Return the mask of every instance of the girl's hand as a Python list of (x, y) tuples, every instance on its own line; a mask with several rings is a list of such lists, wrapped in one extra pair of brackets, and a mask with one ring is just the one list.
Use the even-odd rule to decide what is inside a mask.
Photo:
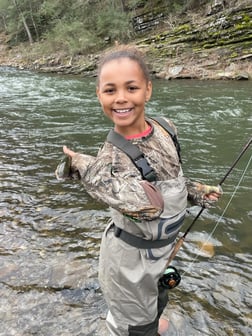
[(63, 151), (65, 155), (65, 156), (57, 167), (55, 173), (58, 180), (75, 179), (80, 179), (78, 171), (72, 166), (72, 159), (76, 154), (74, 151), (70, 150), (67, 146), (63, 146)]
[(219, 199), (223, 193), (222, 188), (219, 186), (215, 187), (211, 186), (205, 186), (205, 192), (206, 192), (204, 196), (204, 200), (209, 201), (215, 202), (219, 200)]
[(63, 146), (63, 150), (64, 154), (65, 154), (71, 158), (76, 154), (74, 151), (70, 150), (67, 146)]
[(212, 192), (210, 193), (205, 195), (204, 198), (206, 200), (216, 202), (214, 201), (218, 201), (219, 197), (220, 199), (221, 193)]

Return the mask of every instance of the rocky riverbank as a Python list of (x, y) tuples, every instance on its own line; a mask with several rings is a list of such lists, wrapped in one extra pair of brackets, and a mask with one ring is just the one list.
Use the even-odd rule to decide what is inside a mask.
[[(252, 6), (247, 4), (236, 8), (224, 9), (215, 13), (207, 13), (203, 14), (187, 13), (182, 16), (175, 26), (165, 22), (156, 29), (137, 37), (133, 43), (145, 51), (153, 76), (165, 79), (228, 79), (245, 80), (252, 79)], [(84, 76), (95, 76), (96, 65), (100, 54), (70, 56), (63, 53), (49, 54), (40, 51), (39, 44), (35, 44), (31, 46), (21, 46), (9, 49), (7, 45), (5, 36), (0, 36), (0, 65), (14, 67), (20, 69), (27, 69), (40, 72), (70, 74)]]

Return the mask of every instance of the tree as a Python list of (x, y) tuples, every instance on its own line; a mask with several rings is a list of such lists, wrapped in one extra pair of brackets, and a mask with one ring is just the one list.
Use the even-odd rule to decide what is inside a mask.
[(32, 45), (33, 41), (34, 43), (33, 38), (31, 32), (27, 23), (27, 21), (24, 13), (20, 7), (17, 1), (18, 0), (12, 0), (15, 7), (16, 7), (17, 11), (18, 12), (20, 16), (26, 32), (29, 39), (29, 41)]

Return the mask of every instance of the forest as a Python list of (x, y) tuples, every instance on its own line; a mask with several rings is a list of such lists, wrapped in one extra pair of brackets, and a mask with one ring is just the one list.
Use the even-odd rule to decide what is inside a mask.
[(21, 69), (88, 76), (95, 76), (97, 61), (103, 51), (115, 45), (126, 43), (136, 44), (145, 53), (153, 75), (158, 78), (172, 79), (177, 78), (220, 79), (252, 79), (252, 68), (251, 64), (252, 52), (252, 5), (251, 0), (103, 0), (0, 0), (0, 64)]
[(62, 50), (73, 55), (94, 52), (103, 48), (110, 43), (116, 41), (123, 43), (127, 42), (135, 38), (139, 32), (138, 26), (135, 24), (141, 22), (141, 15), (144, 13), (155, 18), (159, 18), (158, 24), (166, 21), (171, 25), (175, 23), (178, 17), (189, 11), (197, 11), (203, 7), (208, 6), (228, 6), (237, 5), (238, 1), (188, 0), (86, 0), (0, 0), (0, 32), (7, 34), (9, 47), (15, 46), (21, 43), (27, 43), (32, 44), (38, 41), (47, 51), (56, 52)]

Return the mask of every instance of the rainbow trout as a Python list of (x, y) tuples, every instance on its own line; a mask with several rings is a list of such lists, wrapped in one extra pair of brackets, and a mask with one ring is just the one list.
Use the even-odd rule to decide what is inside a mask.
[(57, 167), (55, 173), (56, 176), (58, 180), (72, 179), (75, 178), (76, 172), (78, 175), (78, 172), (74, 171), (73, 171), (71, 166), (72, 160), (70, 156), (66, 155), (61, 161)]

